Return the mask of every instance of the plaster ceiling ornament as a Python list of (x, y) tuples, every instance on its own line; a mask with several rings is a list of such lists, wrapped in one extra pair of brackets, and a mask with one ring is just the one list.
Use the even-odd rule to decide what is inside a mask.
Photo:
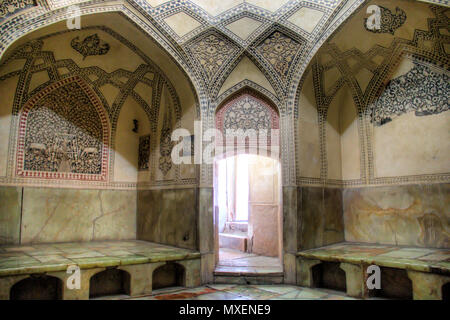
[(364, 25), (366, 30), (375, 33), (389, 33), (394, 35), (395, 31), (405, 23), (407, 17), (405, 11), (398, 7), (396, 7), (396, 11), (395, 15), (391, 10), (381, 6), (377, 6), (380, 8), (381, 19), (380, 17), (380, 28), (369, 29), (367, 26), (368, 17), (364, 19)]
[(174, 143), (171, 139), (172, 127), (171, 122), (172, 124), (172, 118), (170, 106), (166, 108), (164, 115), (163, 124), (161, 132), (160, 141), (160, 149), (159, 168), (165, 176), (169, 172), (172, 167), (172, 163), (171, 154), (174, 144)]
[[(227, 102), (217, 111), (215, 119), (216, 128), (225, 135), (225, 139), (221, 142), (223, 146), (231, 147), (232, 146), (240, 148), (244, 147), (246, 148), (250, 147), (258, 149), (265, 146), (278, 146), (277, 134), (272, 135), (272, 129), (279, 129), (279, 116), (275, 108), (249, 89), (244, 89), (241, 93)], [(237, 141), (234, 137), (238, 137)]]
[(224, 118), (224, 130), (230, 129), (235, 130), (241, 129), (246, 130), (252, 129), (256, 130), (265, 129), (270, 129), (271, 123), (271, 119), (269, 111), (260, 104), (255, 100), (250, 98), (250, 96), (246, 97), (234, 105), (225, 112)]
[(231, 100), (227, 103), (217, 112), (216, 119), (216, 126), (220, 131), (233, 130), (243, 129), (244, 130), (255, 130), (257, 133), (260, 130), (267, 130), (267, 132), (270, 136), (270, 129), (279, 129), (279, 117), (275, 109), (261, 99), (255, 96), (249, 90), (245, 89), (242, 94)]
[(290, 67), (301, 47), (300, 43), (292, 39), (277, 31), (275, 32), (265, 40), (258, 46), (257, 50), (274, 69), (279, 75), (283, 81), (286, 81), (289, 71)]
[(149, 165), (150, 151), (150, 143), (151, 145), (150, 135), (147, 135), (139, 137), (138, 162), (138, 167), (139, 171), (148, 171), (150, 167)]
[(36, 5), (34, 0), (3, 0), (1, 1), (0, 2), (0, 19), (4, 18), (9, 15), (19, 10), (24, 9), (27, 7)]
[(190, 47), (191, 52), (200, 65), (206, 75), (210, 83), (222, 68), (223, 69), (230, 60), (238, 48), (230, 42), (213, 33), (208, 33), (207, 35), (196, 40)]
[(79, 40), (78, 36), (71, 40), (71, 44), (72, 48), (78, 52), (83, 56), (83, 61), (87, 56), (98, 55), (103, 55), (107, 54), (110, 48), (109, 44), (101, 40), (100, 39), (97, 34), (93, 34), (93, 35), (86, 37), (83, 41)]

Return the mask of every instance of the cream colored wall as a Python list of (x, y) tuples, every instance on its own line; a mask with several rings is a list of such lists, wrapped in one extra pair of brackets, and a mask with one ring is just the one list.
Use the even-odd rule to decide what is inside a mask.
[(333, 100), (327, 111), (327, 119), (325, 125), (326, 138), (325, 140), (326, 145), (327, 167), (327, 179), (341, 180), (342, 178), (341, 146), (340, 125), (340, 120), (342, 101), (341, 96), (345, 90), (341, 89), (342, 91), (339, 92), (337, 97)]
[(341, 155), (342, 179), (345, 180), (359, 179), (361, 175), (360, 174), (361, 167), (360, 162), (361, 153), (360, 142), (360, 138), (358, 130), (359, 123), (358, 122), (357, 110), (350, 92), (344, 87), (344, 91), (341, 96), (338, 95), (337, 99), (342, 98), (341, 103), (339, 119), (339, 128), (341, 143)]
[[(128, 97), (123, 106), (120, 113), (117, 127), (115, 145), (114, 174), (114, 181), (119, 182), (138, 182), (138, 163), (139, 141), (139, 137), (145, 135), (150, 134), (150, 125), (148, 117), (142, 108), (132, 97)], [(138, 120), (138, 132), (136, 133), (132, 131), (134, 126), (133, 120)], [(144, 179), (146, 177), (140, 177)]]
[(279, 165), (278, 161), (273, 159), (259, 156), (249, 156), (249, 235), (253, 236), (252, 241), (252, 252), (258, 254), (266, 256), (280, 256), (280, 246), (281, 242), (280, 231), (280, 226), (281, 222), (280, 217), (280, 198)]
[(298, 137), (297, 140), (297, 155), (298, 175), (301, 177), (316, 178), (320, 178), (321, 172), (319, 126), (319, 121), (316, 102), (314, 94), (312, 71), (310, 69), (303, 84), (303, 86), (299, 98), (299, 102), (297, 126)]
[[(375, 175), (377, 178), (386, 177), (393, 177), (413, 175), (428, 174), (446, 173), (450, 172), (450, 110), (439, 114), (423, 116), (416, 116), (413, 111), (394, 118), (392, 121), (378, 127), (373, 126), (373, 142)], [(412, 60), (408, 58), (404, 58), (393, 71), (392, 80), (404, 75), (414, 67)]]
[(424, 174), (446, 173), (450, 172), (450, 112), (448, 111), (443, 114), (433, 115), (422, 117), (416, 117), (413, 112), (406, 114), (380, 128), (374, 128), (374, 145), (375, 173), (376, 177), (393, 177)]

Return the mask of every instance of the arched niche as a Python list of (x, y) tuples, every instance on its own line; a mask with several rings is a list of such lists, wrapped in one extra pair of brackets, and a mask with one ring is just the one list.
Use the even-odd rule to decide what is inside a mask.
[[(11, 116), (17, 113), (24, 103), (58, 81), (74, 77), (82, 79), (102, 105), (110, 121), (110, 148), (119, 148), (122, 152), (109, 151), (111, 155), (106, 164), (109, 170), (100, 178), (91, 176), (88, 184), (105, 187), (105, 183), (112, 183), (116, 186), (134, 187), (137, 182), (150, 183), (151, 170), (145, 171), (150, 164), (149, 160), (139, 162), (138, 152), (131, 152), (131, 148), (136, 149), (137, 139), (131, 139), (130, 146), (123, 142), (116, 132), (118, 125), (121, 132), (130, 132), (124, 127), (133, 126), (134, 117), (129, 121), (121, 109), (136, 109), (134, 105), (139, 105), (146, 113), (145, 118), (141, 113), (136, 116), (140, 126), (139, 136), (150, 136), (153, 151), (159, 149), (156, 128), (148, 129), (150, 123), (157, 123), (157, 114), (162, 87), (167, 87), (176, 111), (176, 121), (181, 126), (193, 132), (194, 122), (200, 115), (198, 98), (193, 84), (180, 63), (173, 58), (172, 53), (157, 45), (158, 41), (134, 24), (121, 13), (111, 12), (83, 15), (83, 28), (79, 30), (68, 30), (64, 20), (27, 33), (13, 43), (2, 57), (0, 65), (0, 92), (5, 99), (0, 109), (0, 137), (4, 141), (10, 140), (13, 145), (6, 143), (0, 146), (0, 179), (11, 179), (16, 173), (13, 167), (16, 148), (16, 140), (10, 139), (18, 128), (18, 120)], [(189, 179), (193, 182), (197, 178), (195, 170), (190, 168), (181, 172), (177, 179)], [(81, 185), (71, 177), (70, 181), (64, 181), (61, 185)], [(31, 178), (42, 178), (28, 174), (27, 184), (37, 183)], [(159, 178), (164, 184), (168, 179), (173, 183), (173, 175)], [(54, 182), (51, 178), (38, 182), (50, 186)], [(92, 41), (91, 48), (86, 48), (88, 41)], [(140, 145), (148, 145), (145, 138)], [(160, 162), (158, 156), (152, 162)], [(118, 158), (115, 165), (114, 154)]]
[(159, 267), (153, 271), (152, 280), (152, 289), (154, 290), (166, 288), (171, 287), (181, 287), (185, 286), (186, 280), (186, 274), (185, 267), (177, 263), (167, 263), (164, 265)]
[(22, 280), (13, 285), (10, 290), (10, 300), (58, 300), (62, 299), (62, 295), (63, 283), (61, 279), (55, 277), (44, 275), (33, 275), (30, 277)]
[[(114, 181), (121, 182), (129, 182), (136, 183), (139, 181), (150, 181), (150, 150), (151, 128), (149, 119), (147, 114), (142, 107), (136, 100), (129, 96), (125, 101), (120, 111), (115, 132), (114, 161)], [(150, 91), (150, 99), (149, 103), (151, 104), (151, 96), (152, 88), (148, 87), (144, 88)]]
[(89, 291), (89, 297), (94, 298), (113, 295), (118, 295), (123, 294), (130, 295), (130, 274), (125, 271), (114, 268), (112, 269), (107, 269), (98, 273), (97, 273), (90, 278)]
[(328, 179), (337, 180), (345, 180), (358, 179), (360, 176), (360, 145), (359, 138), (357, 109), (354, 103), (350, 89), (347, 85), (344, 85), (334, 97), (327, 111), (327, 117), (325, 125), (326, 135), (327, 175)]
[(30, 98), (21, 111), (19, 121), (16, 160), (16, 175), (23, 178), (94, 181), (107, 181), (108, 177), (110, 133), (110, 128), (107, 114), (97, 96), (85, 82), (79, 76), (73, 76), (62, 80), (48, 86), (37, 94)]

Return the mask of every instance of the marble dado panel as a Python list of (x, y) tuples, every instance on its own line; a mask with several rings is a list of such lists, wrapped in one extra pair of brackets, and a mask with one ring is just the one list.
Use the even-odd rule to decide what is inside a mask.
[(18, 187), (0, 187), (0, 244), (18, 244), (20, 241), (20, 220), (22, 200), (22, 188)]
[(345, 240), (349, 241), (427, 247), (450, 248), (450, 183), (442, 184), (414, 185), (357, 188), (343, 190), (343, 203), (345, 227)]
[(298, 250), (304, 250), (323, 246), (344, 241), (344, 225), (342, 213), (343, 212), (342, 195), (342, 189), (336, 188), (308, 187), (298, 187), (297, 192), (297, 210), (298, 220), (297, 224), (298, 232), (297, 231)]
[(96, 190), (57, 189), (45, 188), (23, 188), (23, 194), (21, 232), (21, 244), (36, 243), (105, 240), (124, 240), (136, 238), (136, 191)]
[(198, 249), (198, 240), (197, 220), (198, 204), (197, 200), (198, 196), (198, 188), (186, 188), (184, 189), (173, 189), (137, 190), (137, 239), (172, 245), (183, 248), (194, 249)]

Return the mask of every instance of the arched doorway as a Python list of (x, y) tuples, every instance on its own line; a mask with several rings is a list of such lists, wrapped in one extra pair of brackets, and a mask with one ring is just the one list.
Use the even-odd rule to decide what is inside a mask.
[(247, 89), (238, 93), (223, 103), (216, 113), (216, 129), (222, 133), (222, 139), (216, 139), (216, 155), (214, 167), (214, 218), (216, 261), (216, 274), (228, 273), (233, 274), (238, 269), (248, 274), (262, 274), (270, 270), (282, 273), (282, 208), (281, 185), (281, 167), (279, 159), (279, 116), (274, 104), (255, 92)]

